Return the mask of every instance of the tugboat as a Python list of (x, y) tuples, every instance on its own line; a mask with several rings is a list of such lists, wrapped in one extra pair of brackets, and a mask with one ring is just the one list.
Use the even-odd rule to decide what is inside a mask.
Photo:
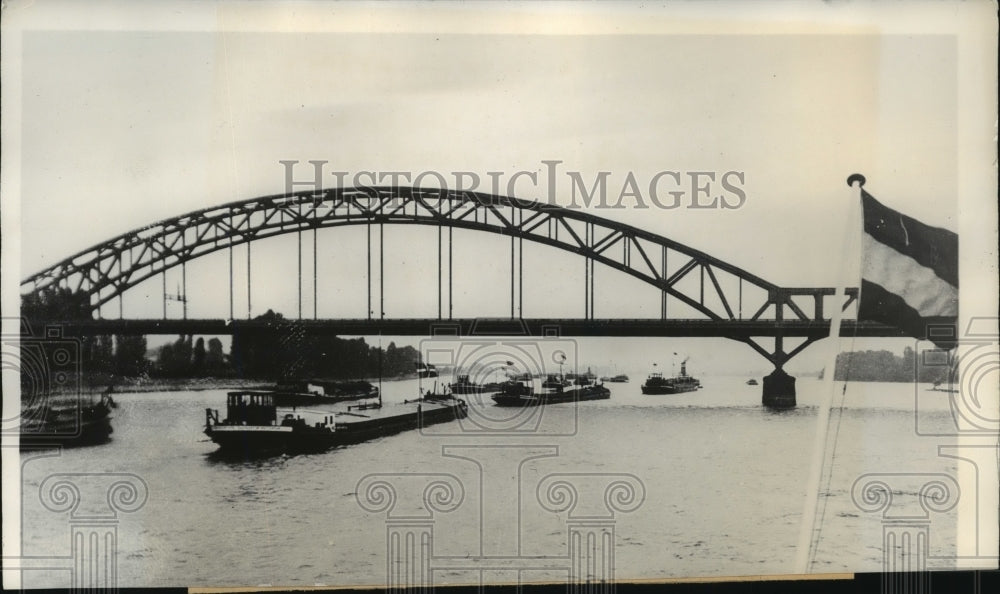
[(67, 446), (92, 445), (107, 442), (112, 431), (110, 411), (118, 406), (110, 394), (114, 391), (110, 388), (103, 393), (97, 402), (91, 401), (87, 403), (75, 399), (56, 403), (46, 401), (40, 404), (23, 409), (21, 414), (20, 447)]
[(420, 400), (436, 402), (455, 400), (455, 393), (451, 386), (455, 384), (444, 384), (439, 388), (438, 384), (435, 380), (433, 387), (429, 390), (420, 389), (421, 396), (417, 400), (404, 402), (414, 402)]
[(435, 366), (431, 365), (418, 361), (416, 364), (416, 368), (417, 374), (419, 378), (429, 378), (438, 377), (438, 372)]
[(568, 374), (567, 377), (572, 377), (573, 385), (583, 386), (590, 385), (596, 382), (597, 376), (588, 368), (587, 372), (582, 374)]
[(457, 381), (450, 384), (448, 386), (453, 394), (477, 394), (487, 392), (495, 392), (501, 389), (501, 384), (497, 382), (491, 382), (480, 384), (475, 383), (470, 381), (468, 374), (458, 375)]
[(626, 383), (630, 381), (628, 375), (617, 372), (617, 365), (614, 364), (615, 374), (610, 376), (604, 376), (600, 378), (602, 382), (619, 383)]
[(610, 399), (610, 390), (602, 384), (597, 384), (590, 380), (577, 380), (586, 382), (570, 387), (561, 384), (549, 390), (544, 390), (540, 392), (535, 392), (533, 385), (527, 382), (513, 381), (506, 382), (503, 386), (501, 392), (491, 396), (497, 406), (518, 407), (592, 400)]
[(748, 385), (754, 386), (758, 385), (758, 383), (756, 379), (752, 378), (745, 383)]
[(542, 381), (541, 388), (549, 390), (560, 390), (571, 385), (571, 382), (560, 374), (548, 374), (543, 382)]
[(219, 411), (207, 407), (204, 433), (220, 446), (221, 451), (239, 454), (258, 453), (296, 453), (324, 451), (336, 446), (356, 443), (421, 427), (467, 417), (467, 404), (462, 400), (435, 401), (424, 399), (383, 407), (381, 402), (361, 404), (347, 407), (348, 411), (298, 411), (286, 409), (279, 411), (277, 394), (251, 391), (238, 391), (227, 394), (226, 418), (220, 420)]
[(688, 359), (686, 357), (681, 365), (681, 370), (679, 375), (669, 378), (664, 378), (662, 373), (655, 372), (650, 374), (642, 388), (642, 393), (648, 395), (652, 395), (675, 394), (694, 391), (698, 390), (701, 386), (700, 381), (688, 375), (686, 371), (686, 363)]

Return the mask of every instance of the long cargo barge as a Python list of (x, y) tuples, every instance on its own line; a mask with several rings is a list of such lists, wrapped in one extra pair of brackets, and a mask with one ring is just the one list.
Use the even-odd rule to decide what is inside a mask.
[(568, 387), (557, 387), (551, 390), (545, 390), (536, 392), (531, 384), (519, 382), (509, 382), (503, 385), (502, 391), (491, 396), (497, 406), (512, 407), (537, 406), (541, 405), (605, 399), (610, 399), (610, 390), (602, 384), (593, 384)]
[(273, 390), (258, 391), (257, 393), (271, 393), (277, 398), (276, 405), (281, 406), (306, 406), (378, 398), (380, 389), (367, 381), (337, 381), (309, 380), (305, 381), (279, 383)]
[(338, 446), (358, 443), (416, 428), (467, 417), (467, 403), (461, 399), (419, 400), (384, 406), (380, 403), (352, 405), (347, 410), (303, 411), (278, 407), (275, 394), (250, 391), (228, 393), (226, 417), (220, 420), (219, 411), (207, 407), (205, 434), (220, 446), (220, 450), (231, 454), (268, 453), (295, 453), (323, 451)]

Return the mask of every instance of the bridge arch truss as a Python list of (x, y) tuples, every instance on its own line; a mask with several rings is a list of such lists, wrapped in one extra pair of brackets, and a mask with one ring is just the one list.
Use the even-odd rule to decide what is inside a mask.
[[(593, 317), (593, 263), (600, 263), (644, 281), (661, 292), (661, 319), (668, 319), (667, 296), (684, 303), (709, 321), (761, 320), (813, 322), (824, 320), (823, 298), (833, 294), (833, 288), (783, 288), (703, 252), (639, 228), (586, 213), (549, 204), (474, 192), (403, 187), (325, 189), (249, 199), (192, 212), (125, 233), (81, 252), (25, 279), (21, 284), (21, 294), (58, 287), (87, 293), (94, 311), (136, 285), (187, 262), (233, 246), (285, 234), (350, 225), (413, 224), (487, 232), (509, 237), (513, 243), (526, 240), (560, 249), (584, 257), (587, 275), (585, 318)], [(857, 297), (854, 289), (844, 307)]]

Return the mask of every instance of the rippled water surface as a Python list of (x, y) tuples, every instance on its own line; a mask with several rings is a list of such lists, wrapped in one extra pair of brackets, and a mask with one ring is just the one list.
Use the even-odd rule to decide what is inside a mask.
[[(134, 473), (148, 485), (148, 500), (138, 511), (118, 514), (118, 586), (382, 584), (386, 575), (387, 512), (363, 510), (355, 493), (358, 482), (371, 473), (452, 475), (462, 488), (449, 511), (436, 511), (432, 521), (434, 582), (466, 583), (480, 579), (462, 560), (482, 556), (558, 558), (567, 554), (567, 514), (545, 508), (537, 485), (554, 472), (583, 476), (618, 474), (634, 476), (645, 496), (636, 509), (614, 512), (614, 563), (618, 579), (780, 573), (793, 572), (817, 413), (824, 383), (800, 377), (798, 409), (773, 413), (760, 407), (760, 386), (745, 386), (745, 378), (705, 377), (700, 392), (671, 396), (643, 396), (635, 376), (630, 384), (610, 384), (611, 400), (545, 407), (545, 419), (563, 435), (516, 434), (490, 437), (456, 433), (454, 424), (425, 432), (413, 431), (319, 454), (240, 461), (220, 459), (202, 433), (205, 407), (224, 408), (225, 391), (120, 394), (111, 443), (56, 452), (22, 454), (23, 555), (69, 555), (70, 511), (51, 511), (39, 501), (39, 487), (55, 473)], [(882, 515), (861, 510), (851, 497), (852, 484), (864, 473), (955, 473), (955, 461), (938, 456), (937, 447), (948, 439), (917, 435), (916, 414), (924, 427), (950, 427), (951, 418), (944, 393), (937, 404), (914, 413), (915, 391), (928, 389), (904, 384), (851, 384), (843, 396), (838, 384), (831, 426), (832, 465), (827, 464), (818, 508), (821, 519), (813, 571), (879, 571), (882, 563)], [(931, 515), (930, 556), (946, 558), (955, 554), (955, 510)], [(67, 572), (33, 571), (24, 574), (26, 586), (67, 586)], [(385, 382), (384, 391), (388, 403), (414, 397), (418, 388), (415, 381)], [(399, 517), (422, 510), (421, 497), (401, 492), (392, 513)], [(579, 506), (604, 504), (581, 483)], [(559, 568), (548, 567), (524, 578), (559, 576)], [(516, 579), (516, 574), (501, 571), (484, 574), (486, 579)], [(480, 409), (487, 420), (499, 413), (496, 409)], [(470, 397), (473, 408), (488, 404)]]

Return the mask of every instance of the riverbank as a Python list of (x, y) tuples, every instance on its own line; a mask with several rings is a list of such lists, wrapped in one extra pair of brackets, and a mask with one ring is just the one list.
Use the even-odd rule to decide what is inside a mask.
[(213, 390), (224, 389), (269, 389), (274, 383), (256, 379), (250, 379), (226, 377), (172, 378), (154, 378), (144, 377), (130, 378), (114, 377), (103, 374), (85, 374), (68, 380), (52, 388), (50, 392), (56, 394), (78, 393), (85, 394), (102, 394), (111, 387), (113, 393), (130, 393)]
[[(100, 394), (112, 387), (112, 393), (137, 393), (183, 391), (258, 389), (264, 390), (271, 389), (276, 385), (274, 381), (233, 377), (162, 378), (139, 377), (135, 378), (126, 378), (102, 374), (83, 374), (79, 376), (70, 376), (60, 383), (49, 387), (49, 393), (57, 395), (76, 394)], [(416, 374), (408, 374), (399, 377), (383, 378), (383, 382), (397, 381), (416, 378)], [(377, 386), (379, 382), (379, 378), (366, 378), (365, 381)]]

